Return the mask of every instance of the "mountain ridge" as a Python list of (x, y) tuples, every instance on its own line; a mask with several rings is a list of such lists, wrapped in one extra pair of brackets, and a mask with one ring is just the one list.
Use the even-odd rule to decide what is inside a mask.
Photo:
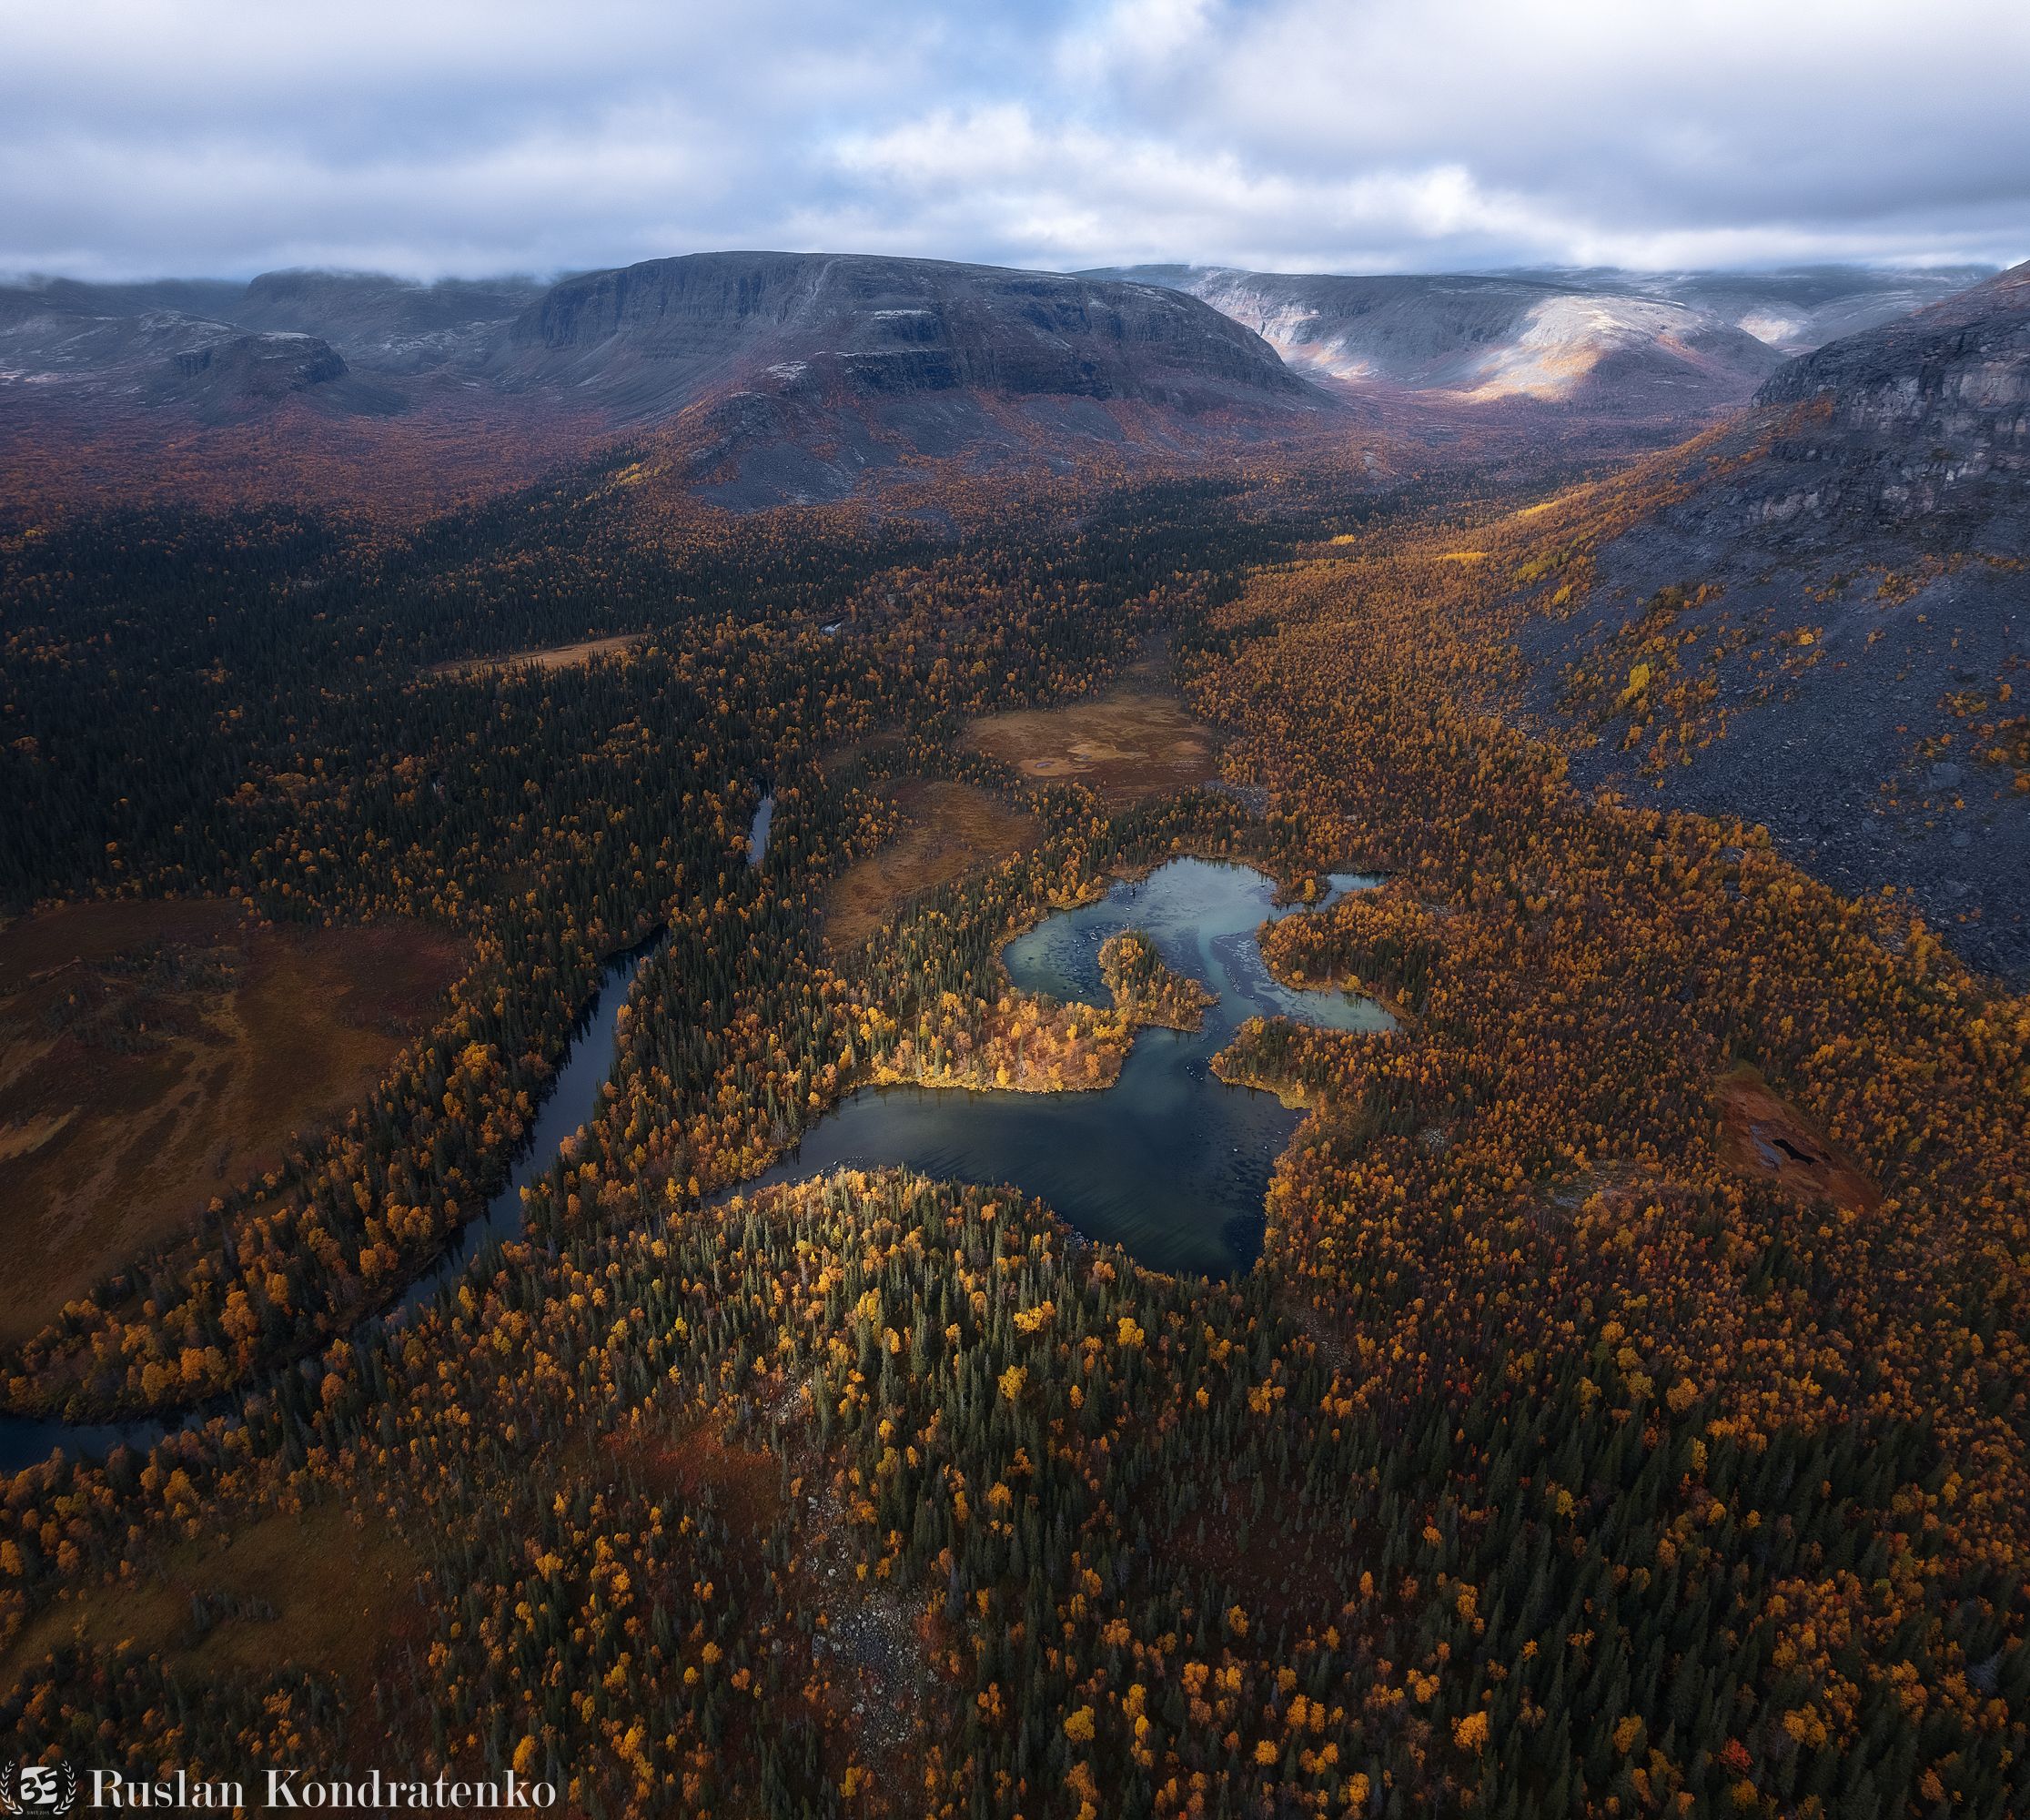
[(1379, 275), (1267, 273), (1225, 267), (1160, 265), (1102, 269), (1107, 276), (1166, 285), (1198, 297), (1257, 330), (1288, 359), (1350, 394), (1407, 395), (1443, 406), (1512, 405), (1689, 430), (1742, 403), (1792, 356), (1813, 345), (1813, 325), (1864, 326), (1949, 295), (1978, 270), (1876, 275), (1855, 268), (1800, 268), (1788, 272), (1638, 274), (1607, 269)]
[[(538, 284), (525, 278), (422, 285), (357, 272), (261, 274), (237, 292), (185, 282), (101, 289), (67, 283), (0, 288), (0, 411), (136, 414), (137, 441), (180, 413), (214, 427), (261, 420), (287, 404), (329, 421), (435, 418), (514, 436), (625, 434), (646, 430), (690, 440), (692, 459), (677, 464), (719, 503), (742, 508), (849, 496), (878, 473), (920, 460), (955, 460), (970, 470), (1066, 465), (1087, 452), (1141, 461), (1194, 448), (1310, 430), (1339, 409), (1249, 330), (1196, 299), (1161, 288), (950, 262), (874, 256), (756, 252), (688, 254)], [(435, 432), (464, 445), (451, 459), (470, 460), (470, 434)]]
[(824, 363), (823, 376), (865, 392), (934, 391), (969, 387), (1008, 393), (1141, 399), (1192, 410), (1243, 393), (1295, 399), (1305, 390), (1266, 342), (1214, 311), (1175, 308), (1167, 292), (1009, 268), (858, 255), (704, 252), (564, 279), (518, 316), (509, 332), (510, 364), (540, 374), (546, 359), (563, 361), (572, 383), (608, 384), (606, 374), (582, 372), (589, 355), (620, 351), (665, 364), (680, 385), (772, 379), (785, 386), (803, 377), (790, 365)]

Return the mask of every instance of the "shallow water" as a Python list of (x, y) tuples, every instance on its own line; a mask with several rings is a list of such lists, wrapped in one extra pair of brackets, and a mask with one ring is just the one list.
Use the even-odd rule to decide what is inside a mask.
[[(1141, 1030), (1114, 1087), (1093, 1092), (1038, 1094), (892, 1087), (859, 1091), (807, 1131), (798, 1152), (738, 1191), (847, 1166), (907, 1165), (934, 1178), (1009, 1185), (1043, 1198), (1088, 1239), (1122, 1244), (1140, 1262), (1163, 1270), (1225, 1276), (1247, 1268), (1261, 1249), (1266, 1191), (1274, 1162), (1301, 1117), (1269, 1094), (1221, 1083), (1208, 1063), (1249, 1016), (1278, 1016), (1333, 1029), (1380, 1031), (1392, 1024), (1374, 1002), (1344, 993), (1292, 991), (1269, 976), (1254, 936), (1259, 925), (1298, 909), (1273, 905), (1274, 881), (1247, 866), (1183, 858), (1076, 910), (1054, 914), (1007, 946), (1003, 959), (1015, 985), (1071, 1002), (1106, 1003), (1097, 952), (1109, 935), (1134, 928), (1148, 937), (1168, 965), (1217, 994), (1197, 1034)], [(1336, 874), (1333, 895), (1379, 885), (1379, 879)]]

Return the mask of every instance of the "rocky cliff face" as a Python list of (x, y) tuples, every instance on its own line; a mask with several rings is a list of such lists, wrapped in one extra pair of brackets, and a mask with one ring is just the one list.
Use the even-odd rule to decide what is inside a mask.
[(1896, 521), (1948, 511), (1962, 521), (2026, 511), (2022, 488), (2030, 470), (2030, 264), (2025, 264), (1898, 321), (1831, 343), (1783, 369), (1760, 389), (1756, 403), (1791, 415), (1758, 473), (1761, 515), (1772, 521), (1804, 516), (1823, 520), (1857, 511)]
[(277, 399), (345, 378), (349, 370), (344, 359), (323, 339), (302, 333), (246, 334), (227, 332), (175, 353), (159, 384), (191, 396), (205, 395), (238, 404)]

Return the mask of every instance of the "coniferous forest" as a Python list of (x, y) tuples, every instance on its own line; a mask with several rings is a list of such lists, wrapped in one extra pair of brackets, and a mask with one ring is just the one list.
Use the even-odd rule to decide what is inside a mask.
[[(1842, 895), (1750, 823), (1669, 809), (1590, 779), (1535, 719), (1521, 642), (1591, 585), (1599, 550), (1674, 482), (1669, 467), (1392, 480), (1296, 460), (1092, 487), (951, 484), (935, 512), (657, 511), (631, 449), (423, 521), (189, 500), (13, 521), (0, 545), (0, 889), (14, 934), (79, 915), (215, 914), (210, 949), (165, 940), (32, 981), (39, 1036), (101, 1069), (192, 1035), (207, 980), (368, 932), (453, 957), (358, 1093), (170, 1227), (111, 1250), (0, 1349), (5, 1410), (38, 1445), (0, 1498), (0, 1727), (21, 1759), (253, 1780), (268, 1768), (545, 1779), (574, 1815), (753, 1816), (2008, 1815), (2030, 1811), (2030, 1006), (1974, 972), (1900, 895)], [(1302, 1113), (1269, 1178), (1256, 1262), (1222, 1279), (1156, 1272), (1013, 1188), (878, 1167), (750, 1185), (859, 1089), (1100, 1091), (1137, 1046), (1197, 1027), (1205, 995), (1130, 931), (1100, 951), (1106, 1000), (1061, 1003), (1010, 982), (1010, 938), (1184, 854), (1252, 864), (1298, 906), (1259, 936), (1273, 977), (1378, 1000), (1385, 1029), (1250, 1019), (1211, 1067)], [(997, 756), (975, 725), (1110, 701), (1131, 682), (1205, 732), (1201, 775), (1114, 789), (1102, 753), (1041, 766)], [(589, 1120), (534, 1172), (515, 1220), (410, 1297), (507, 1183), (617, 958), (640, 956)], [(896, 892), (864, 940), (827, 935), (842, 879), (889, 852), (924, 801), (1000, 817), (966, 862)], [(1654, 751), (1700, 739), (1698, 698), (1667, 693), (1656, 659), (1601, 710)], [(18, 1246), (55, 1245), (91, 1206), (15, 1206)]]

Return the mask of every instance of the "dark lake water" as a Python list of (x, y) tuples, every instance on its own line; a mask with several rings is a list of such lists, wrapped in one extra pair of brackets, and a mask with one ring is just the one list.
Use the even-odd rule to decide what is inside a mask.
[[(808, 1177), (837, 1167), (906, 1165), (934, 1178), (1006, 1185), (1043, 1198), (1087, 1238), (1123, 1244), (1140, 1262), (1161, 1270), (1225, 1276), (1247, 1268), (1261, 1249), (1266, 1189), (1275, 1160), (1301, 1117), (1271, 1095), (1219, 1082), (1208, 1063), (1249, 1016), (1281, 1016), (1330, 1029), (1379, 1031), (1391, 1026), (1388, 1014), (1372, 1001), (1342, 993), (1292, 991), (1269, 976), (1254, 937), (1260, 923), (1303, 911), (1273, 904), (1274, 881), (1244, 865), (1183, 858), (1076, 910), (1055, 914), (1009, 945), (1003, 957), (1015, 985), (1067, 1001), (1106, 1004), (1097, 952), (1109, 935), (1134, 928), (1148, 937), (1168, 965), (1218, 995), (1197, 1034), (1141, 1030), (1115, 1086), (1099, 1091), (1046, 1094), (893, 1087), (861, 1090), (812, 1127), (795, 1154), (736, 1191)], [(1378, 885), (1379, 879), (1337, 874), (1332, 895)]]

